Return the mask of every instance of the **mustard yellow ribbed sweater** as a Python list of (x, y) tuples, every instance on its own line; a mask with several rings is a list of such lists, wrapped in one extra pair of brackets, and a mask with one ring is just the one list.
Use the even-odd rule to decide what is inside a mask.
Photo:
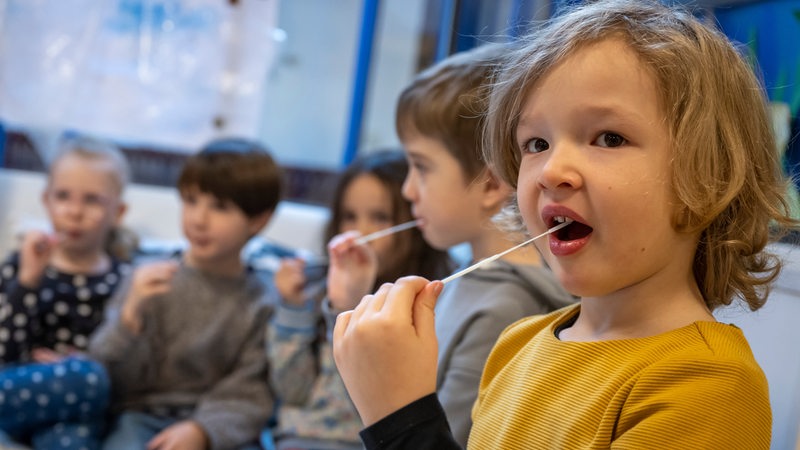
[(525, 319), (508, 328), (498, 341), (485, 366), (478, 399), (473, 409), (474, 424), (469, 440), (470, 449), (674, 449), (769, 449), (771, 434), (771, 412), (766, 378), (757, 364), (741, 331), (735, 326), (712, 322), (700, 322), (653, 337), (599, 342), (561, 342), (555, 335), (556, 328), (577, 314), (580, 306), (571, 306), (548, 315)]

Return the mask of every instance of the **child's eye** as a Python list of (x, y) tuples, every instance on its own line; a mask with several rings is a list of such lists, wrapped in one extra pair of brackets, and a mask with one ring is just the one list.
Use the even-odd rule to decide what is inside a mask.
[(341, 222), (344, 223), (354, 223), (356, 219), (356, 215), (350, 211), (346, 211), (342, 213), (341, 218)]
[(421, 163), (416, 162), (412, 164), (412, 168), (417, 171), (421, 174), (423, 174), (428, 171), (427, 170), (427, 166)]
[(196, 195), (195, 195), (191, 193), (183, 193), (181, 196), (181, 200), (185, 203), (190, 205), (196, 203), (197, 199)]
[(85, 202), (90, 205), (96, 205), (104, 203), (104, 199), (100, 196), (96, 195), (87, 195), (85, 198)]
[(387, 224), (391, 223), (392, 220), (391, 215), (386, 213), (381, 212), (379, 213), (374, 213), (372, 216), (372, 220), (376, 223), (382, 223)]
[(64, 190), (57, 190), (51, 193), (52, 197), (56, 200), (60, 200), (61, 201), (66, 200), (70, 197), (69, 192), (68, 192)]
[(219, 211), (225, 211), (231, 208), (232, 204), (233, 203), (227, 200), (223, 200), (215, 199), (213, 203), (213, 208)]
[(539, 153), (550, 149), (549, 142), (541, 138), (532, 138), (524, 144), (522, 149), (523, 153)]
[(598, 136), (594, 143), (594, 145), (611, 148), (615, 147), (619, 147), (627, 143), (626, 139), (620, 135), (612, 132), (604, 132)]

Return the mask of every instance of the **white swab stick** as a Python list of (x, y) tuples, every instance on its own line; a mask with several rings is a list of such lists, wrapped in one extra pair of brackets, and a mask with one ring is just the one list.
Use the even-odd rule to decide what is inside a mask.
[(502, 252), (486, 258), (441, 280), (443, 284), (445, 284), (464, 275), (474, 270), (487, 263), (494, 261), (503, 256), (509, 253), (529, 244), (535, 240), (554, 232), (568, 225), (572, 221), (567, 221), (551, 228), (546, 231), (545, 232)]
[(415, 227), (420, 224), (420, 220), (414, 220), (407, 222), (396, 225), (355, 239), (354, 242), (357, 245), (361, 245), (376, 239), (398, 232)]

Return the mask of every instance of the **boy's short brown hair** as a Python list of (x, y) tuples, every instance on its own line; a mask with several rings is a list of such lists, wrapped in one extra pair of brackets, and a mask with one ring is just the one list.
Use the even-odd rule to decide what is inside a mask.
[(188, 158), (179, 177), (177, 185), (180, 192), (196, 187), (202, 192), (210, 194), (221, 200), (234, 202), (249, 218), (267, 212), (274, 211), (280, 199), (282, 182), (282, 174), (280, 169), (264, 146), (254, 141), (241, 138), (220, 138), (207, 143), (199, 152)]
[(483, 120), (488, 102), (488, 89), (509, 47), (503, 44), (487, 44), (472, 50), (453, 55), (418, 74), (410, 84), (400, 93), (396, 110), (396, 131), (402, 141), (417, 133), (440, 141), (459, 163), (468, 179), (474, 179), (486, 168), (481, 149)]

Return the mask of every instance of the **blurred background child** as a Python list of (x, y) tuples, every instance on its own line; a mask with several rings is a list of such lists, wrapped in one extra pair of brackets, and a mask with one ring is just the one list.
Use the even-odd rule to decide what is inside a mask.
[(115, 419), (104, 445), (106, 449), (180, 448), (217, 449), (239, 448), (256, 443), (259, 431), (272, 411), (273, 399), (266, 382), (267, 366), (263, 336), (269, 309), (264, 300), (264, 286), (254, 272), (243, 264), (241, 253), (243, 246), (268, 223), (280, 197), (281, 173), (268, 152), (255, 142), (232, 138), (214, 140), (187, 160), (178, 181), (182, 207), (181, 217), (183, 232), (189, 244), (179, 261), (170, 260), (154, 262), (137, 268), (129, 284), (113, 298), (104, 322), (91, 339), (90, 354), (104, 363), (111, 378)]
[[(341, 381), (332, 358), (330, 335), (336, 315), (353, 307), (358, 299), (381, 284), (409, 274), (421, 274), (433, 278), (443, 277), (453, 269), (447, 252), (434, 249), (425, 242), (418, 228), (412, 228), (370, 242), (364, 256), (373, 260), (372, 280), (367, 286), (349, 282), (346, 267), (333, 266), (339, 275), (330, 275), (309, 289), (304, 262), (297, 259), (284, 260), (274, 279), (280, 296), (276, 312), (268, 328), (267, 348), (271, 363), (271, 377), (281, 404), (278, 409), (277, 426), (265, 435), (265, 447), (273, 445), (280, 449), (330, 449), (361, 448), (357, 432), (362, 425)], [(357, 159), (346, 168), (338, 182), (331, 207), (331, 219), (326, 231), (326, 243), (335, 235), (348, 232), (364, 235), (412, 220), (411, 205), (401, 196), (401, 187), (409, 169), (402, 150), (384, 150), (369, 153)]]
[(122, 241), (132, 236), (118, 227), (127, 208), (121, 196), (130, 176), (125, 156), (110, 143), (87, 137), (68, 138), (50, 165), (47, 182), (42, 198), (52, 229), (48, 231), (30, 230), (25, 233), (20, 247), (0, 265), (0, 395), (0, 428), (18, 441), (43, 449), (62, 448), (97, 448), (102, 427), (101, 419), (108, 404), (108, 379), (101, 366), (96, 363), (76, 356), (87, 347), (90, 335), (101, 321), (106, 303), (128, 270), (124, 261), (128, 259), (135, 241)]

